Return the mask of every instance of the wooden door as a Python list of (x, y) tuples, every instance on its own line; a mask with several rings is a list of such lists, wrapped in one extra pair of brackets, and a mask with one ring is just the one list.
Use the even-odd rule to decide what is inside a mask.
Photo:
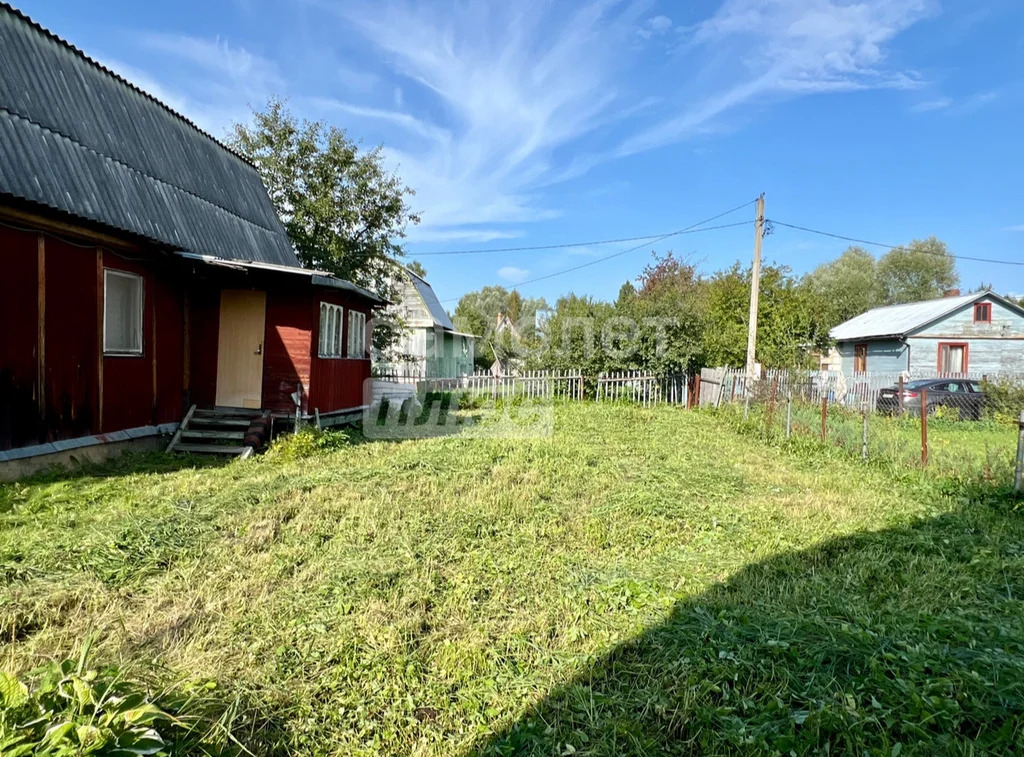
[(262, 384), (266, 299), (265, 291), (223, 290), (221, 295), (216, 402), (217, 406), (253, 408), (260, 408), (262, 404)]

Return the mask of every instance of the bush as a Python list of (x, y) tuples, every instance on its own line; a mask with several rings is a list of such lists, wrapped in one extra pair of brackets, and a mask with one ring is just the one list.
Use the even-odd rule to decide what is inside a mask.
[(182, 755), (186, 754), (233, 755), (240, 753), (237, 747), (227, 745), (227, 739), (215, 720), (204, 711), (205, 695), (214, 684), (191, 685), (175, 693), (167, 692), (156, 694), (148, 687), (130, 682), (115, 668), (87, 670), (84, 653), (79, 661), (54, 662), (23, 677), (0, 671), (0, 756), (15, 757), (22, 755)]
[(319, 430), (308, 426), (303, 428), (298, 432), (281, 436), (274, 440), (267, 454), (278, 459), (287, 460), (293, 460), (322, 455), (342, 449), (352, 444), (355, 431), (351, 429), (339, 430)]
[(983, 381), (986, 405), (986, 412), (994, 419), (1007, 422), (1015, 422), (1019, 420), (1020, 413), (1024, 408), (1024, 384), (1003, 380), (1001, 381)]

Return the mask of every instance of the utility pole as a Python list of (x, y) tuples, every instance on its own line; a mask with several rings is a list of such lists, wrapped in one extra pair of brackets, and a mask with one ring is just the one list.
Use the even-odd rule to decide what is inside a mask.
[(756, 211), (753, 265), (752, 269), (747, 351), (747, 363), (746, 368), (748, 379), (751, 380), (755, 378), (755, 358), (757, 334), (762, 245), (764, 225), (764, 211), (765, 207), (764, 192), (756, 200)]

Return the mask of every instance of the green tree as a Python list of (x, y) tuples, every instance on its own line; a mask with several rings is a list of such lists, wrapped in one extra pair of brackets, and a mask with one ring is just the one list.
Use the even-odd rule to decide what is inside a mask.
[(945, 292), (958, 286), (960, 278), (956, 270), (956, 264), (945, 243), (934, 237), (922, 240), (914, 240), (908, 246), (897, 248), (884, 255), (878, 263), (878, 280), (882, 304), (889, 305), (938, 298)]
[(408, 201), (413, 191), (386, 169), (380, 147), (363, 153), (344, 131), (321, 121), (298, 121), (279, 99), (271, 99), (263, 110), (254, 110), (251, 124), (236, 124), (230, 141), (233, 147), (256, 166), (303, 265), (322, 269), (388, 296), (393, 295), (391, 282), (395, 280), (395, 260), (404, 254), (401, 244), (408, 225), (418, 223), (419, 217), (411, 211)]
[[(802, 367), (810, 364), (812, 351), (822, 349), (828, 345), (827, 327), (823, 320), (819, 299), (808, 284), (793, 277), (786, 267), (768, 264), (762, 268), (758, 321), (757, 360), (767, 367)], [(718, 272), (705, 281), (707, 309), (704, 332), (704, 356), (707, 364), (741, 366), (745, 365), (751, 277), (750, 269), (736, 262), (730, 269)]]
[(423, 265), (418, 261), (414, 260), (409, 263), (406, 267), (413, 273), (421, 278), (425, 279), (427, 275), (427, 271)]
[(837, 259), (820, 265), (805, 277), (806, 282), (814, 294), (818, 296), (823, 312), (822, 325), (830, 328), (881, 304), (881, 294), (878, 281), (877, 264), (873, 255), (861, 247), (851, 246)]
[[(544, 298), (524, 298), (515, 290), (510, 291), (500, 286), (487, 286), (478, 291), (467, 293), (461, 297), (453, 313), (453, 322), (458, 330), (478, 336), (476, 362), (478, 367), (485, 368), (498, 356), (522, 351), (534, 347), (538, 337), (535, 326), (536, 311), (549, 308)], [(495, 329), (499, 315), (509, 315), (516, 327), (517, 335), (498, 338)]]
[(695, 370), (701, 361), (703, 347), (701, 338), (704, 328), (705, 305), (703, 288), (694, 266), (677, 258), (670, 252), (663, 256), (654, 255), (654, 262), (646, 266), (637, 280), (638, 286), (634, 297), (630, 297), (628, 290), (620, 289), (617, 313), (635, 322), (636, 338), (636, 351), (631, 365), (615, 366), (626, 368), (635, 367), (663, 374), (669, 374)]

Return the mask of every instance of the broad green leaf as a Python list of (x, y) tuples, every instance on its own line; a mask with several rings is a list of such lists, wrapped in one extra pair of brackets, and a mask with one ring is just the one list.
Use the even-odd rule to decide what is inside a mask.
[(28, 689), (19, 679), (12, 674), (7, 672), (0, 672), (0, 699), (6, 707), (11, 709), (20, 707), (28, 702)]

